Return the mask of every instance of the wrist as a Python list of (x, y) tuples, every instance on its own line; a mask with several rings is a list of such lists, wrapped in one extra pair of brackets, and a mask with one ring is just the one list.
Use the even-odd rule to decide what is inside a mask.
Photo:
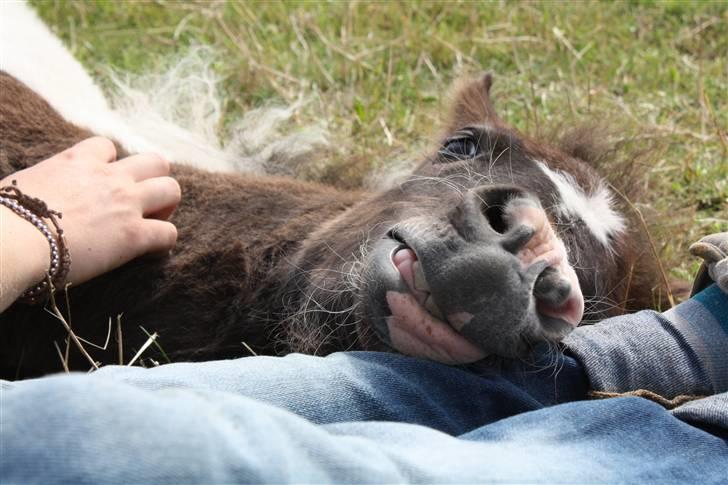
[(25, 291), (43, 279), (51, 263), (50, 248), (47, 240), (43, 234), (32, 224), (7, 207), (0, 204), (0, 285), (2, 292), (0, 298), (4, 302), (11, 297), (8, 305)]
[[(70, 269), (70, 255), (61, 229), (58, 222), (62, 214), (49, 208), (43, 200), (24, 194), (18, 187), (14, 179), (9, 186), (0, 187), (0, 205), (2, 205), (35, 227), (45, 239), (48, 244), (50, 252), (50, 263), (47, 270), (47, 276), (20, 295), (20, 299), (26, 303), (34, 304), (43, 303), (52, 293), (56, 287), (61, 288)], [(17, 288), (24, 284), (25, 279), (33, 276), (39, 270), (32, 262), (39, 262), (34, 255), (29, 256), (30, 266), (13, 267), (18, 265), (17, 257), (21, 249), (28, 249), (17, 245), (33, 240), (26, 226), (17, 226), (17, 220), (8, 230), (16, 235), (12, 240), (10, 247), (15, 250), (16, 254), (10, 254), (8, 285), (9, 291), (13, 294)], [(7, 293), (2, 299), (2, 303), (7, 306), (10, 297)], [(20, 232), (18, 227), (26, 227), (26, 231)]]

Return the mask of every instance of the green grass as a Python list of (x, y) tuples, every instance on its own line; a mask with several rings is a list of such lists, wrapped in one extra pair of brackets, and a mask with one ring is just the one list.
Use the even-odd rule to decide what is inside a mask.
[(653, 235), (673, 278), (688, 279), (697, 266), (686, 254), (687, 243), (706, 233), (728, 229), (728, 74), (725, 54), (728, 50), (728, 9), (726, 2), (603, 2), (485, 3), (463, 2), (258, 2), (82, 2), (34, 0), (41, 14), (93, 73), (102, 74), (102, 65), (133, 72), (156, 70), (170, 57), (196, 44), (210, 44), (220, 52), (219, 72), (223, 75), (228, 119), (271, 100), (290, 102), (302, 93), (314, 100), (296, 122), (304, 125), (312, 119), (324, 120), (339, 148), (326, 167), (319, 167), (313, 177), (355, 186), (369, 167), (411, 154), (423, 148), (441, 118), (443, 93), (457, 76), (487, 70), (496, 73), (495, 100), (503, 116), (524, 132), (537, 132), (550, 125), (608, 119), (625, 139), (637, 137), (631, 146), (653, 148), (655, 155), (643, 170), (645, 199), (640, 206), (648, 219), (661, 221)]

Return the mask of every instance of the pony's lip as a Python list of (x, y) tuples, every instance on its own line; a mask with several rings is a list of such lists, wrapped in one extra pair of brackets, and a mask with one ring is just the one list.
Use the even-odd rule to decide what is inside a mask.
[(584, 300), (580, 285), (575, 271), (566, 259), (562, 259), (558, 265), (552, 267), (556, 268), (561, 278), (569, 282), (570, 287), (570, 291), (567, 297), (563, 302), (556, 304), (550, 303), (535, 297), (536, 303), (535, 309), (541, 320), (544, 324), (549, 321), (558, 320), (568, 325), (572, 329), (577, 327), (581, 322), (584, 312)]
[(407, 245), (403, 243), (390, 253), (390, 261), (405, 282), (411, 294), (415, 297), (419, 304), (426, 308), (429, 306), (431, 313), (438, 318), (443, 319), (441, 314), (435, 304), (431, 294), (429, 286), (426, 281), (419, 259), (415, 251)]
[(569, 263), (566, 248), (563, 242), (557, 235), (545, 211), (539, 207), (534, 207), (526, 204), (515, 206), (512, 210), (512, 216), (519, 224), (523, 224), (533, 229), (533, 234), (530, 240), (517, 253), (523, 268), (533, 267), (539, 264), (545, 264), (547, 268), (555, 269), (563, 280), (569, 283), (570, 291), (566, 299), (558, 303), (550, 303), (537, 298), (535, 308), (541, 322), (545, 324), (555, 321), (559, 321), (568, 325), (573, 328), (579, 325), (583, 316), (584, 308), (584, 301), (579, 282), (573, 266)]
[(536, 310), (541, 317), (551, 318), (562, 321), (574, 328), (578, 326), (583, 315), (583, 305), (582, 298), (572, 294), (562, 305), (551, 305), (545, 302), (536, 299)]
[[(457, 328), (461, 328), (457, 321), (449, 321), (438, 308), (431, 293), (422, 269), (421, 264), (415, 250), (404, 242), (400, 241), (399, 245), (390, 252), (390, 262), (405, 282), (410, 293), (421, 307), (435, 318)], [(542, 321), (560, 321), (574, 328), (579, 325), (583, 312), (583, 299), (578, 288), (573, 286), (569, 296), (563, 303), (556, 305), (534, 298), (536, 311)]]
[[(504, 271), (518, 271), (523, 290), (529, 293), (513, 316), (513, 324), (509, 326), (507, 313), (498, 321), (509, 328), (499, 332), (496, 324), (491, 332), (487, 296), (480, 302), (472, 284), (462, 290), (471, 292), (474, 299), (464, 299), (461, 293), (448, 294), (449, 291), (459, 291), (456, 278), (449, 284), (438, 275), (429, 273), (439, 257), (447, 257), (456, 250), (448, 248), (441, 256), (438, 251), (438, 240), (430, 242), (425, 233), (414, 221), (399, 224), (388, 231), (372, 252), (369, 268), (373, 276), (372, 282), (367, 288), (367, 311), (372, 318), (371, 323), (386, 345), (402, 353), (450, 364), (464, 364), (476, 361), (491, 354), (507, 357), (516, 357), (527, 349), (520, 344), (520, 337), (527, 337), (528, 341), (540, 340), (556, 342), (564, 338), (580, 321), (583, 308), (583, 300), (576, 275), (568, 261), (563, 244), (546, 226), (545, 214), (537, 217), (526, 212), (527, 217), (514, 219), (518, 223), (531, 224), (538, 239), (524, 246), (525, 252), (511, 253), (515, 260), (504, 265)], [(572, 291), (565, 299), (536, 296), (534, 289), (539, 273), (549, 266), (572, 283)], [(501, 345), (500, 334), (512, 345)], [(425, 275), (432, 279), (429, 285)]]
[(434, 302), (415, 251), (405, 243), (401, 242), (389, 254), (389, 261), (405, 283), (407, 292), (392, 290), (386, 292), (386, 299), (391, 315), (386, 320), (392, 345), (403, 353), (427, 358), (448, 364), (463, 364), (477, 361), (487, 356), (483, 351), (464, 337), (444, 318)]

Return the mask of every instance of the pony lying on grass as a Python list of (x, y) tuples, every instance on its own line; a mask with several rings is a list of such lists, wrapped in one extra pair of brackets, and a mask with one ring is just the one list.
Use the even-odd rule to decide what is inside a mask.
[[(448, 363), (468, 363), (489, 355), (516, 357), (538, 342), (557, 342), (583, 320), (585, 299), (589, 303), (587, 318), (594, 319), (648, 304), (651, 296), (637, 255), (644, 252), (629, 235), (628, 222), (615, 205), (613, 193), (583, 159), (533, 141), (507, 126), (495, 113), (489, 95), (490, 75), (462, 85), (452, 104), (450, 120), (436, 150), (422, 160), (413, 173), (392, 188), (378, 192), (352, 192), (286, 178), (214, 173), (180, 165), (173, 169), (185, 195), (172, 220), (180, 230), (176, 248), (166, 257), (140, 259), (69, 291), (73, 330), (88, 341), (104, 342), (109, 318), (123, 313), (124, 360), (128, 360), (149, 338), (138, 326), (161, 335), (163, 348), (170, 360), (204, 360), (245, 355), (249, 350), (270, 355), (297, 352), (324, 354), (343, 349), (391, 349)], [(0, 127), (3, 131), (1, 177), (37, 162), (93, 134), (62, 119), (42, 98), (8, 74), (0, 75)], [(39, 308), (16, 305), (2, 315), (3, 367), (14, 376), (22, 359), (21, 376), (36, 375), (60, 369), (53, 342), (65, 339), (61, 326)], [(100, 363), (118, 362), (117, 347), (89, 350)], [(88, 364), (78, 355), (71, 355), (70, 367), (81, 368)]]
[[(612, 191), (589, 163), (590, 139), (554, 140), (549, 146), (521, 134), (497, 116), (490, 94), (492, 77), (461, 82), (451, 103), (448, 121), (434, 149), (394, 186), (360, 193), (281, 177), (209, 172), (192, 166), (215, 166), (211, 149), (192, 152), (200, 159), (180, 159), (176, 151), (173, 174), (183, 189), (183, 199), (172, 219), (180, 232), (176, 249), (164, 257), (138, 259), (110, 273), (68, 291), (68, 311), (75, 334), (90, 342), (107, 342), (112, 320), (118, 318), (118, 335), (123, 334), (123, 347), (87, 348), (98, 363), (126, 362), (142, 348), (152, 332), (160, 335), (161, 348), (148, 349), (145, 358), (174, 361), (219, 359), (254, 354), (310, 353), (320, 355), (347, 349), (391, 350), (453, 364), (473, 362), (487, 356), (518, 357), (539, 342), (557, 343), (584, 319), (592, 320), (650, 305), (655, 277), (643, 242), (621, 210)], [(94, 117), (73, 116), (73, 106), (67, 103), (62, 112), (86, 127), (68, 121), (33, 89), (10, 74), (0, 74), (1, 178), (49, 157), (96, 133)], [(31, 377), (62, 369), (55, 347), (67, 337), (64, 328), (41, 308), (15, 305), (0, 316), (2, 377)], [(122, 130), (119, 157), (143, 143)], [(66, 364), (72, 369), (88, 369), (89, 361), (73, 350)], [(121, 131), (111, 123), (102, 123), (101, 134)]]

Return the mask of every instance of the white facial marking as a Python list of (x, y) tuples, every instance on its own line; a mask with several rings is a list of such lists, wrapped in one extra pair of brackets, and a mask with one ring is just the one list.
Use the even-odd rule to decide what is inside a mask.
[(572, 175), (549, 168), (544, 162), (536, 161), (538, 165), (558, 189), (560, 197), (560, 202), (556, 208), (561, 215), (566, 216), (578, 217), (584, 222), (596, 239), (606, 247), (609, 247), (609, 236), (624, 232), (625, 222), (622, 216), (613, 209), (613, 196), (604, 184), (600, 182), (596, 189), (591, 194), (586, 194), (576, 181)]
[[(173, 162), (186, 164), (213, 171), (265, 172), (293, 172), (304, 155), (315, 153), (328, 144), (324, 125), (312, 126), (288, 135), (279, 129), (306, 103), (302, 100), (285, 108), (267, 107), (249, 112), (230, 127), (231, 139), (221, 140), (217, 133), (221, 125), (223, 102), (219, 87), (220, 79), (212, 67), (216, 60), (213, 50), (201, 47), (193, 48), (173, 62), (166, 72), (135, 76), (109, 75), (114, 88), (110, 99), (61, 41), (42, 21), (31, 6), (23, 1), (0, 0), (0, 68), (25, 84), (46, 101), (66, 119), (97, 134), (113, 138), (130, 152), (156, 152)], [(290, 169), (284, 163), (291, 161)]]

